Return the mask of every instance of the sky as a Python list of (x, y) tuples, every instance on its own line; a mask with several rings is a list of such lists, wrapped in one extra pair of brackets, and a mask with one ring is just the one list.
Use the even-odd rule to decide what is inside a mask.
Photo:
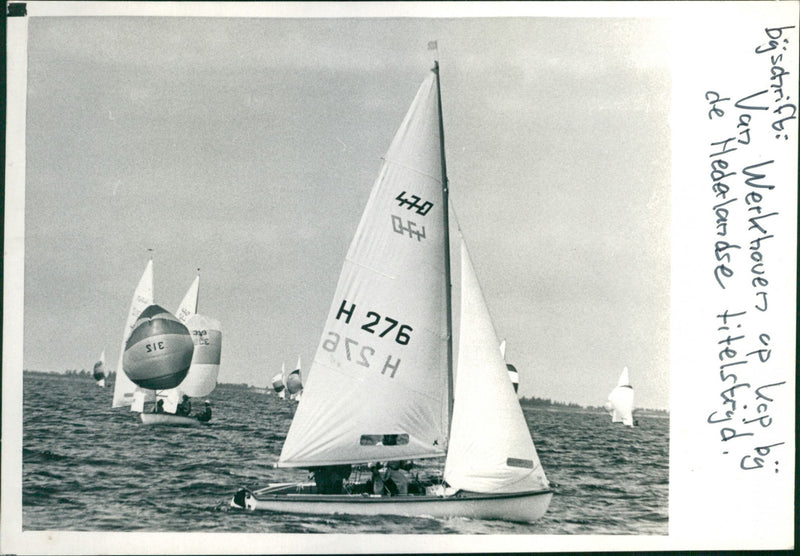
[(670, 80), (667, 26), (657, 20), (556, 18), (392, 19), (37, 17), (29, 21), (23, 368), (44, 371), (91, 368), (104, 348), (111, 368), (116, 364), (131, 295), (153, 250), (156, 302), (174, 312), (200, 267), (200, 312), (220, 320), (224, 329), (220, 381), (266, 386), (284, 362), (291, 367), (300, 355), (307, 369), (317, 347), (345, 255), (386, 149), (437, 53), (427, 50), (428, 41), (438, 40), (447, 164), (452, 200), (499, 336), (507, 340), (506, 359), (520, 371), (520, 395), (602, 406), (625, 365), (629, 368), (638, 407), (669, 408)]

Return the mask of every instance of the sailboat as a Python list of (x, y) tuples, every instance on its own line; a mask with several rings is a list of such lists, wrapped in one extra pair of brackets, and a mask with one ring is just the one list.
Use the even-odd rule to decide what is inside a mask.
[(199, 273), (190, 285), (174, 316), (187, 327), (194, 346), (190, 366), (184, 379), (177, 386), (156, 393), (156, 400), (163, 400), (163, 413), (141, 412), (140, 417), (143, 424), (153, 425), (193, 426), (201, 423), (196, 416), (176, 415), (175, 412), (184, 395), (192, 398), (208, 396), (216, 387), (221, 358), (221, 326), (219, 321), (198, 313), (199, 299)]
[[(506, 367), (508, 371), (509, 378), (511, 381), (514, 388), (514, 392), (517, 393), (519, 386), (519, 373), (514, 365), (506, 363)], [(502, 340), (500, 347), (501, 354), (505, 362), (506, 340)]]
[(612, 423), (616, 423), (620, 422), (628, 426), (634, 426), (634, 422), (632, 414), (634, 403), (634, 392), (629, 379), (629, 372), (627, 366), (625, 366), (619, 378), (617, 386), (611, 392), (608, 397), (608, 401), (605, 407), (610, 413), (612, 417)]
[(98, 361), (94, 364), (93, 371), (93, 377), (95, 380), (97, 385), (102, 388), (105, 388), (106, 385), (105, 380), (106, 376), (105, 361), (105, 350), (103, 350)]
[(544, 515), (553, 496), (498, 347), (498, 341), (461, 232), (457, 233), (459, 269), (451, 287), (450, 229), (451, 225), (444, 148), (438, 61), (419, 89), (388, 150), (343, 265), (336, 290), (305, 385), (303, 400), (298, 406), (276, 466), (288, 468), (353, 467), (358, 471), (368, 462), (392, 462), (444, 458), (444, 471), (438, 480), (412, 478), (406, 495), (390, 496), (371, 494), (357, 481), (343, 481), (343, 494), (323, 494), (318, 486), (307, 482), (272, 485), (258, 490), (239, 489), (229, 503), (236, 508), (312, 514), (393, 515), (447, 517), (453, 516), (531, 522)]
[(303, 387), (301, 372), (301, 360), (299, 356), (294, 370), (285, 378), (285, 383), (290, 399), (297, 402), (302, 397)]
[(286, 398), (286, 387), (284, 382), (285, 372), (285, 364), (283, 364), (280, 372), (273, 376), (271, 383), (273, 389), (281, 400)]

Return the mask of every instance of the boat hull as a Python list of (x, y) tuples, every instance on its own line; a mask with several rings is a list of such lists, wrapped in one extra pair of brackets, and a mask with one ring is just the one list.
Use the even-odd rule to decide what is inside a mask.
[(304, 484), (281, 484), (268, 487), (254, 492), (244, 489), (239, 490), (230, 502), (232, 507), (246, 510), (304, 514), (328, 515), (332, 514), (355, 515), (396, 515), (416, 517), (423, 516), (441, 518), (460, 517), (521, 522), (534, 522), (545, 514), (553, 495), (553, 490), (533, 491), (518, 493), (486, 494), (461, 492), (451, 496), (423, 495), (388, 496), (361, 494), (323, 495), (302, 492), (309, 486)]
[(197, 426), (201, 424), (196, 417), (192, 417), (165, 413), (141, 413), (140, 415), (142, 423), (145, 425), (159, 425), (182, 426)]

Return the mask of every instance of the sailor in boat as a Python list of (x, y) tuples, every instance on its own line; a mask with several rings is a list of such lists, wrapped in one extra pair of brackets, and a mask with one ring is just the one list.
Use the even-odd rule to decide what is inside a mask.
[(369, 468), (371, 472), (371, 478), (367, 482), (365, 492), (380, 495), (384, 494), (385, 485), (382, 477), (380, 473), (380, 463), (369, 464)]
[(346, 465), (324, 466), (310, 469), (314, 476), (318, 494), (342, 494), (344, 491), (344, 482), (349, 478), (352, 471), (351, 465)]
[(175, 415), (182, 415), (186, 416), (190, 415), (191, 411), (191, 403), (187, 395), (183, 395), (182, 401), (177, 405)]
[(163, 399), (159, 399), (154, 407), (153, 412), (156, 413), (164, 413), (164, 401)]
[[(409, 491), (410, 480), (407, 473), (413, 466), (412, 462), (398, 461), (392, 461), (385, 465), (378, 463), (372, 463), (368, 465), (371, 474), (371, 478), (367, 480), (364, 491), (370, 494), (395, 496), (396, 495), (407, 495)], [(415, 478), (415, 486), (418, 486), (418, 479)], [(424, 488), (416, 488), (415, 490), (424, 491)]]
[(211, 404), (209, 400), (205, 400), (204, 405), (204, 410), (200, 413), (198, 413), (196, 417), (197, 417), (198, 421), (203, 422), (207, 422), (211, 420), (212, 412), (211, 408)]
[(403, 461), (391, 461), (385, 468), (382, 477), (384, 485), (390, 495), (408, 495), (409, 479), (405, 470), (407, 467)]

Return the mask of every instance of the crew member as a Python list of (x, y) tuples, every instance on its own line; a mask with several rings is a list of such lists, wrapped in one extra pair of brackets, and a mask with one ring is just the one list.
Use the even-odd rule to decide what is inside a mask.
[(387, 489), (391, 494), (404, 495), (408, 495), (408, 490), (409, 480), (407, 475), (403, 468), (403, 461), (394, 461), (389, 462), (383, 473), (382, 478)]
[(202, 412), (197, 415), (197, 419), (201, 422), (206, 422), (210, 421), (212, 415), (211, 404), (209, 400), (205, 400), (204, 404), (204, 408), (203, 412)]
[(350, 476), (352, 469), (351, 465), (348, 464), (344, 465), (326, 466), (309, 469), (313, 472), (318, 494), (342, 494), (344, 489), (343, 484)]
[(183, 415), (188, 416), (191, 412), (191, 403), (187, 395), (183, 395), (182, 401), (177, 405), (176, 410), (176, 415)]

